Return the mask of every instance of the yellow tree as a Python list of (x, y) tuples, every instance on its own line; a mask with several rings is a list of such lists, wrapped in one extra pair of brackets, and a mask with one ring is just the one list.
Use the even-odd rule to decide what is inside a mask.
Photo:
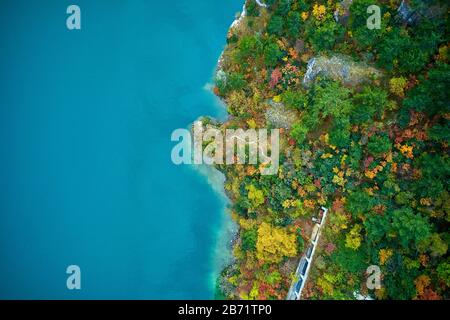
[(361, 243), (362, 237), (360, 233), (362, 228), (361, 225), (356, 224), (350, 231), (346, 236), (345, 246), (354, 250), (356, 250), (360, 247)]
[(257, 258), (264, 261), (278, 263), (285, 257), (291, 257), (297, 255), (296, 244), (296, 235), (288, 232), (281, 228), (273, 227), (269, 224), (265, 222), (262, 222), (258, 229), (258, 235), (256, 247), (257, 249)]

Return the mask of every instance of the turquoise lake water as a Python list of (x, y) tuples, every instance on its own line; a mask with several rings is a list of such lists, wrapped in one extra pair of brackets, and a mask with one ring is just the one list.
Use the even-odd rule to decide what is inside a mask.
[[(0, 187), (0, 298), (85, 299), (109, 298), (142, 299), (150, 298), (173, 299), (213, 298), (215, 277), (224, 248), (217, 243), (228, 220), (224, 212), (225, 201), (199, 172), (188, 166), (174, 166), (170, 160), (172, 130), (186, 127), (200, 115), (223, 117), (224, 112), (215, 97), (203, 87), (211, 80), (216, 63), (225, 43), (226, 34), (236, 12), (241, 10), (243, 0), (209, 1), (170, 0), (166, 1), (78, 0), (74, 2), (81, 8), (82, 30), (70, 31), (66, 28), (66, 8), (70, 3), (63, 1), (2, 1), (0, 13)], [(66, 267), (73, 264), (81, 267), (81, 290), (66, 289)]]

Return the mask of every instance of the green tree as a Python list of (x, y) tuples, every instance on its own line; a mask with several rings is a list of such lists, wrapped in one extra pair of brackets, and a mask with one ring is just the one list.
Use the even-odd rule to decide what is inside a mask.
[(287, 15), (290, 10), (291, 4), (291, 0), (278, 0), (276, 11), (275, 11), (277, 15), (283, 16)]
[(422, 252), (429, 251), (431, 256), (433, 257), (437, 257), (445, 255), (447, 253), (448, 247), (447, 243), (442, 239), (438, 233), (433, 233), (427, 238), (419, 245), (419, 250)]
[(256, 249), (256, 244), (258, 235), (257, 230), (256, 228), (250, 228), (252, 229), (242, 231), (242, 246), (243, 250), (248, 251), (255, 251)]
[(447, 287), (450, 287), (450, 258), (447, 258), (447, 260), (440, 263), (437, 267), (437, 272), (439, 279), (443, 282), (444, 282)]
[(315, 51), (319, 52), (321, 51), (334, 49), (333, 48), (336, 42), (342, 39), (344, 34), (344, 28), (333, 20), (326, 20), (324, 23), (318, 26), (314, 25), (310, 25), (307, 29), (308, 38), (312, 45)]
[(416, 247), (430, 235), (431, 229), (430, 225), (426, 218), (423, 217), (419, 214), (414, 214), (411, 208), (404, 208), (402, 209), (397, 209), (392, 212), (392, 231), (399, 236), (398, 237), (399, 242), (403, 247), (407, 248), (411, 245), (415, 245)]
[(414, 73), (423, 69), (430, 58), (432, 54), (436, 52), (438, 43), (441, 41), (442, 37), (440, 30), (441, 28), (439, 19), (423, 19), (411, 32), (411, 37), (406, 50), (402, 51), (398, 60), (399, 70), (404, 73)]
[(338, 249), (332, 254), (331, 259), (332, 263), (341, 269), (354, 274), (358, 274), (367, 268), (367, 258), (366, 251), (363, 244), (358, 250), (354, 250), (345, 246), (344, 244), (339, 244)]
[(370, 121), (376, 115), (379, 119), (383, 112), (384, 107), (388, 104), (388, 95), (386, 91), (380, 88), (367, 86), (359, 93), (355, 94), (353, 98), (353, 102), (354, 106), (351, 112), (351, 116), (352, 122), (358, 124), (362, 124)]
[(305, 140), (309, 131), (308, 128), (304, 126), (302, 122), (297, 122), (299, 123), (295, 123), (292, 127), (290, 135), (299, 145), (303, 143)]
[(450, 128), (448, 120), (446, 120), (445, 124), (437, 124), (428, 130), (428, 136), (433, 140), (437, 142), (449, 144), (450, 142)]
[(398, 60), (400, 56), (403, 51), (406, 51), (411, 41), (407, 32), (404, 28), (393, 27), (391, 32), (384, 33), (376, 47), (379, 53), (377, 63), (378, 66), (386, 69), (391, 72), (394, 69), (395, 61), (399, 61)]
[(349, 113), (352, 107), (350, 96), (351, 90), (340, 85), (340, 83), (335, 81), (326, 81), (322, 83), (315, 86), (313, 92), (313, 108), (320, 112), (323, 120), (330, 115), (336, 118), (346, 117)]
[(294, 38), (299, 36), (299, 33), (301, 25), (301, 21), (300, 13), (296, 11), (291, 11), (288, 16), (286, 26), (287, 24), (287, 32), (289, 36)]
[(264, 59), (266, 66), (271, 67), (275, 67), (282, 55), (283, 54), (276, 42), (272, 41), (269, 41), (264, 47)]
[(266, 280), (270, 285), (274, 285), (282, 280), (282, 278), (281, 274), (277, 271), (273, 271), (268, 275)]
[(385, 243), (385, 239), (391, 228), (391, 224), (390, 217), (386, 215), (378, 216), (380, 215), (369, 215), (364, 222), (364, 224), (367, 236), (366, 236), (368, 241), (371, 246), (378, 246)]
[(450, 187), (450, 159), (447, 155), (443, 157), (437, 154), (423, 153), (420, 157), (415, 160), (415, 165), (421, 170), (422, 178), (415, 182), (413, 186), (415, 193), (421, 197), (431, 197), (433, 198), (439, 195)]
[(401, 191), (395, 196), (395, 200), (396, 204), (401, 205), (409, 205), (412, 201), (414, 198), (414, 193), (407, 191)]
[(247, 62), (250, 58), (254, 58), (260, 55), (262, 51), (262, 44), (258, 36), (243, 36), (240, 40), (236, 49), (233, 57), (237, 64), (241, 64)]
[(380, 134), (382, 135), (374, 135), (369, 138), (369, 141), (367, 146), (368, 150), (371, 154), (376, 156), (381, 155), (388, 152), (392, 148), (392, 144), (388, 136), (384, 134)]
[(307, 98), (305, 94), (300, 91), (295, 91), (288, 89), (282, 93), (282, 101), (284, 102), (287, 107), (296, 109), (301, 110), (305, 108), (305, 105), (307, 101)]
[(350, 122), (348, 118), (339, 118), (333, 121), (333, 126), (330, 132), (329, 136), (329, 140), (331, 144), (341, 148), (347, 147), (349, 146), (351, 141), (350, 136), (350, 132), (351, 126)]
[(249, 0), (251, 1), (247, 1), (246, 6), (246, 12), (248, 16), (252, 17), (256, 17), (260, 15), (259, 8), (255, 0)]
[(284, 21), (282, 17), (277, 15), (273, 15), (271, 18), (267, 27), (267, 31), (271, 34), (279, 36), (282, 35)]
[(402, 105), (408, 110), (411, 109), (427, 113), (429, 116), (433, 116), (437, 114), (444, 114), (450, 112), (450, 104), (447, 102), (450, 101), (450, 66), (447, 64), (438, 63), (434, 68), (429, 71), (427, 77), (419, 77), (419, 84), (409, 91)]
[(346, 203), (346, 209), (355, 217), (361, 216), (365, 213), (369, 212), (375, 204), (375, 200), (366, 192), (363, 190), (356, 190), (348, 195)]
[(367, 26), (367, 17), (368, 19), (367, 8), (371, 5), (381, 5), (373, 0), (354, 0), (350, 7), (349, 24), (349, 28), (352, 32), (354, 37), (357, 41), (359, 45), (363, 50), (375, 44), (382, 32), (382, 30), (376, 30), (378, 29), (370, 30)]
[(391, 258), (389, 262), (389, 272), (384, 273), (383, 283), (386, 289), (386, 293), (388, 298), (398, 300), (409, 300), (415, 297), (416, 291), (414, 281), (417, 277), (419, 275), (417, 269), (409, 269), (404, 266), (402, 262), (402, 257), (399, 255), (395, 255), (395, 257)]
[(239, 90), (243, 89), (246, 85), (247, 83), (245, 79), (243, 74), (239, 73), (235, 73), (233, 72), (228, 74), (224, 77), (216, 78), (216, 86), (218, 87), (220, 95), (225, 95), (231, 92), (232, 91)]

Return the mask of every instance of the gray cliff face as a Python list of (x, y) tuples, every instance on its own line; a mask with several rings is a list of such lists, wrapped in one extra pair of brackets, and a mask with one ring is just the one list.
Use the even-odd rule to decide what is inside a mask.
[(408, 25), (413, 25), (424, 19), (433, 19), (441, 17), (448, 9), (448, 4), (444, 4), (433, 1), (415, 0), (412, 6), (412, 1), (406, 0), (402, 0), (401, 4), (397, 10), (397, 17), (404, 23)]
[(320, 56), (314, 57), (309, 60), (303, 82), (304, 86), (308, 87), (319, 77), (327, 78), (341, 82), (344, 85), (353, 86), (381, 77), (382, 73), (378, 70), (363, 63), (358, 63), (343, 55), (335, 55), (330, 57)]
[(266, 112), (265, 115), (267, 123), (271, 125), (276, 128), (282, 128), (289, 129), (298, 119), (298, 114), (294, 111), (287, 108), (284, 104), (280, 102), (279, 103), (272, 101), (268, 101), (269, 107)]
[(402, 20), (403, 22), (408, 24), (412, 24), (417, 21), (418, 17), (417, 15), (407, 3), (403, 0), (400, 5), (398, 9), (397, 8), (398, 15)]

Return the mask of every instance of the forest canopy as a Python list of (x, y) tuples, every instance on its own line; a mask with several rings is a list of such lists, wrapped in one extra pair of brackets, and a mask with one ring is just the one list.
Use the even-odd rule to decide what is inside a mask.
[[(220, 128), (280, 128), (280, 166), (277, 175), (261, 176), (259, 165), (217, 166), (226, 176), (225, 189), (232, 202), (232, 216), (240, 227), (234, 247), (235, 263), (224, 270), (218, 286), (226, 298), (261, 299), (285, 299), (294, 278), (298, 261), (307, 248), (318, 212), (323, 205), (329, 212), (302, 295), (306, 299), (354, 299), (357, 292), (375, 299), (450, 299), (450, 262), (448, 253), (450, 212), (450, 163), (449, 152), (450, 88), (448, 3), (444, 1), (357, 0), (349, 1), (266, 0), (263, 8), (254, 0), (246, 0), (246, 13), (230, 31), (217, 75), (215, 92), (226, 104), (231, 117)], [(368, 289), (366, 269), (372, 265), (380, 266), (382, 276), (380, 288)], [(380, 28), (369, 29), (367, 7), (376, 4), (380, 9)]]

